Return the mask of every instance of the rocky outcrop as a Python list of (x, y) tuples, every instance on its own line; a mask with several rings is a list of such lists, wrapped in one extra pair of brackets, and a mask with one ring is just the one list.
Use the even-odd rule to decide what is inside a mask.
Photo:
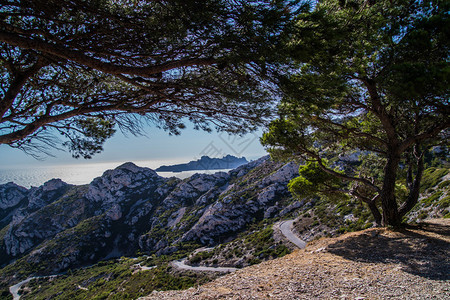
[(195, 161), (191, 161), (187, 163), (168, 166), (162, 166), (156, 169), (156, 171), (161, 172), (178, 172), (194, 170), (209, 170), (228, 169), (232, 169), (244, 164), (248, 163), (245, 157), (239, 158), (231, 155), (227, 155), (222, 158), (211, 158), (207, 156), (203, 156), (199, 159)]
[(57, 203), (53, 203), (24, 216), (25, 209), (18, 212), (19, 217), (15, 216), (3, 238), (6, 254), (13, 257), (19, 256), (27, 252), (41, 242), (56, 235), (58, 233), (66, 229), (74, 226), (84, 219), (88, 203), (82, 198), (76, 199), (61, 199)]
[(28, 190), (25, 188), (17, 185), (11, 182), (0, 186), (0, 228), (2, 228), (11, 222), (12, 218), (16, 213), (19, 208), (23, 207), (26, 203), (26, 197)]
[(0, 208), (1, 210), (5, 210), (16, 206), (20, 203), (20, 201), (24, 199), (27, 193), (27, 189), (11, 182), (6, 184), (0, 185)]
[[(204, 244), (212, 245), (218, 242), (224, 236), (228, 236), (240, 231), (255, 218), (264, 218), (266, 210), (271, 209), (271, 217), (275, 216), (281, 208), (275, 205), (280, 199), (289, 198), (287, 187), (288, 181), (298, 175), (298, 167), (293, 163), (289, 163), (284, 165), (271, 162), (266, 159), (260, 160), (259, 169), (252, 169), (256, 176), (248, 176), (241, 184), (231, 186), (219, 195), (219, 199), (208, 207), (194, 226), (183, 235), (182, 241), (197, 240)], [(239, 169), (238, 174), (243, 171)]]
[(142, 168), (138, 167), (132, 163), (126, 163), (113, 170), (108, 170), (100, 177), (94, 179), (89, 186), (88, 193), (86, 194), (86, 198), (91, 201), (100, 202), (104, 205), (113, 205), (118, 202), (130, 200), (129, 194), (139, 194), (151, 189), (156, 189), (165, 179), (157, 175), (156, 172), (148, 168)]

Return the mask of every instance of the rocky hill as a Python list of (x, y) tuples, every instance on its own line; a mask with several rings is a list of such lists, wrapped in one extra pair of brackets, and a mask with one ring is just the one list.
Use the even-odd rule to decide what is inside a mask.
[(195, 161), (191, 161), (187, 163), (167, 166), (162, 166), (156, 169), (156, 171), (161, 172), (179, 172), (195, 170), (208, 170), (229, 169), (233, 169), (238, 167), (249, 162), (243, 157), (239, 158), (231, 155), (228, 155), (221, 158), (211, 158), (207, 156), (203, 156), (199, 159)]

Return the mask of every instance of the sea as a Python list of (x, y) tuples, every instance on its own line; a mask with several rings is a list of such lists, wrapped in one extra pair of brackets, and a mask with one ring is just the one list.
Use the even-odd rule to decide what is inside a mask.
[[(4, 167), (0, 166), (0, 184), (4, 184), (9, 182), (13, 182), (26, 188), (37, 187), (54, 178), (58, 178), (69, 184), (78, 185), (82, 185), (89, 184), (93, 179), (102, 175), (107, 170), (114, 169), (125, 162), (103, 162), (99, 163), (73, 164), (49, 166), (30, 166)], [(158, 175), (165, 177), (176, 177), (182, 179), (187, 178), (197, 173), (204, 173), (213, 174), (221, 171), (226, 172), (231, 169), (222, 169), (220, 170), (207, 170), (195, 171), (173, 172), (158, 172)], [(155, 169), (162, 165), (170, 165), (173, 163), (158, 161), (138, 161), (133, 163), (140, 167), (147, 167)]]

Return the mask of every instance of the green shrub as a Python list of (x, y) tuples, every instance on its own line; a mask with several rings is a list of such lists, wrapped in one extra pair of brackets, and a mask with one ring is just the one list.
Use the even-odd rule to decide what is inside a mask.
[(450, 185), (450, 180), (446, 180), (446, 181), (441, 182), (438, 186), (439, 189), (442, 189)]
[(438, 205), (439, 203), (439, 208), (443, 209), (446, 208), (450, 207), (450, 196), (447, 195), (447, 196), (440, 200), (439, 199)]
[(347, 228), (342, 226), (336, 231), (339, 233), (343, 233), (347, 232)]
[(431, 205), (442, 196), (443, 192), (441, 191), (439, 192), (437, 192), (426, 198), (421, 201), (421, 202), (425, 204), (425, 207), (427, 207)]
[(418, 216), (418, 219), (422, 220), (428, 217), (428, 212), (424, 211), (421, 211)]
[(189, 262), (192, 264), (197, 264), (201, 261), (201, 257), (199, 255), (195, 255), (193, 256), (189, 259)]
[(421, 192), (423, 192), (430, 188), (435, 186), (438, 184), (442, 177), (446, 175), (449, 171), (448, 169), (440, 168), (430, 168), (424, 171), (421, 183)]
[(5, 289), (0, 290), (0, 299), (5, 300), (13, 299), (13, 297), (9, 291), (9, 290), (5, 288)]

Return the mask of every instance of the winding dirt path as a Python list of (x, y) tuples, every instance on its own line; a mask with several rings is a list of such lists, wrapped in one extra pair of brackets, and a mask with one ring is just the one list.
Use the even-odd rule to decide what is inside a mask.
[(196, 271), (203, 271), (222, 272), (226, 273), (233, 272), (239, 269), (231, 267), (215, 267), (195, 266), (190, 266), (185, 264), (186, 258), (181, 260), (174, 261), (170, 264), (178, 269)]
[(33, 279), (38, 278), (36, 277), (32, 277), (18, 283), (14, 285), (9, 287), (9, 290), (13, 297), (13, 300), (18, 300), (20, 299), (20, 295), (18, 292), (21, 286), (29, 282)]
[(302, 240), (296, 235), (292, 232), (292, 229), (294, 220), (285, 220), (287, 221), (282, 221), (279, 225), (279, 227), (283, 235), (291, 242), (299, 248), (302, 249), (306, 247), (306, 242)]
[[(196, 266), (192, 266), (186, 265), (186, 258), (181, 260), (173, 261), (172, 260), (171, 265), (179, 269), (183, 270), (200, 271), (223, 272), (233, 272), (239, 269), (238, 268), (228, 267), (214, 267)], [(299, 248), (302, 249), (306, 247), (306, 242), (298, 238), (292, 231), (293, 224), (294, 220), (285, 220), (278, 224), (281, 232), (287, 239)], [(204, 250), (203, 248), (200, 249)]]
[(14, 285), (9, 287), (9, 290), (13, 297), (13, 300), (19, 300), (20, 298), (19, 289), (20, 291), (21, 286), (29, 282), (34, 279), (49, 278), (53, 278), (59, 275), (52, 275), (50, 276), (45, 276), (31, 277), (18, 283)]

